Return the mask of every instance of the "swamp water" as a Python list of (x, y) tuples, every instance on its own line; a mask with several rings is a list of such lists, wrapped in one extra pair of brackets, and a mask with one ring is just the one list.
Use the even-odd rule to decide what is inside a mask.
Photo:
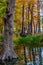
[[(31, 62), (27, 62), (27, 65), (43, 65), (43, 48), (41, 48), (41, 60), (40, 60), (40, 57), (38, 55), (37, 56), (35, 56), (35, 62), (34, 61), (31, 61)], [(10, 62), (6, 61), (4, 63), (0, 63), (0, 65), (23, 65), (23, 64), (20, 64), (20, 63), (15, 63), (14, 61), (10, 61)], [(25, 65), (25, 64), (24, 65)]]

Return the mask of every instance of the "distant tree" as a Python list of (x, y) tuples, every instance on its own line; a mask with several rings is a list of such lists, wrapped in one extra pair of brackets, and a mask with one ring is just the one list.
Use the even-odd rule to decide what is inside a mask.
[(33, 18), (33, 11), (34, 5), (32, 5), (31, 12), (31, 33), (32, 35), (33, 26), (32, 28)]
[(38, 16), (38, 22), (37, 20), (38, 26), (38, 33), (40, 33), (40, 2), (41, 1), (37, 0), (37, 4)]
[(32, 32), (30, 31), (31, 29), (29, 17), (30, 8), (30, 4), (28, 2), (28, 34), (29, 34)]

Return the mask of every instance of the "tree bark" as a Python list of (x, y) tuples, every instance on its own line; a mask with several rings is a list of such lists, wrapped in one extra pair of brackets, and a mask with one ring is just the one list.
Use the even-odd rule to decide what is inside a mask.
[(38, 15), (38, 23), (37, 21), (38, 25), (38, 33), (40, 33), (40, 4), (39, 0), (37, 2), (37, 3)]
[(25, 25), (24, 20), (24, 6), (23, 4), (22, 11), (22, 30), (20, 35), (23, 37), (24, 36), (26, 36), (25, 31), (24, 23)]
[(33, 29), (32, 25), (33, 21), (33, 9), (34, 5), (32, 5), (31, 12), (31, 24), (30, 22), (31, 26), (31, 35), (32, 33), (32, 29)]
[(6, 14), (4, 18), (4, 53), (2, 59), (3, 60), (8, 59), (8, 57), (15, 58), (17, 58), (15, 54), (14, 55), (13, 46), (13, 30), (14, 18), (14, 10), (15, 4), (15, 0), (9, 0), (7, 3)]
[(22, 34), (24, 34), (24, 6), (23, 4), (22, 11)]
[(31, 31), (30, 30), (31, 28), (30, 27), (29, 16), (30, 8), (30, 4), (28, 4), (28, 35), (29, 35)]

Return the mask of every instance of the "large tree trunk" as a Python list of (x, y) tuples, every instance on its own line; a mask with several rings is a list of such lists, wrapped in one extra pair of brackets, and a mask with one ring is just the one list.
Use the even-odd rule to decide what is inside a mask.
[(4, 53), (2, 59), (3, 60), (8, 59), (8, 57), (15, 58), (17, 58), (15, 54), (14, 55), (13, 46), (13, 30), (14, 18), (14, 10), (15, 0), (9, 0), (7, 4), (6, 15), (4, 18)]

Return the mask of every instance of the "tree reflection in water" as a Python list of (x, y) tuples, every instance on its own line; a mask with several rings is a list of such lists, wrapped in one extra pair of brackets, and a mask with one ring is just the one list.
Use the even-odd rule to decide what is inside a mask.
[(13, 61), (2, 61), (1, 60), (0, 65), (14, 65), (16, 63)]
[[(35, 64), (34, 64), (34, 61), (33, 60), (31, 62), (27, 62), (27, 65), (43, 65), (43, 48), (41, 48), (41, 60), (40, 60), (40, 57), (39, 57), (40, 55), (39, 54), (40, 54), (39, 52), (40, 52), (40, 51), (38, 51), (39, 54), (38, 55), (37, 54), (35, 55)], [(0, 60), (0, 65), (24, 65), (21, 61), (18, 60), (16, 61), (16, 59), (15, 60), (11, 60), (11, 61), (10, 60), (5, 60), (5, 61)], [(38, 49), (39, 50), (39, 48)]]

